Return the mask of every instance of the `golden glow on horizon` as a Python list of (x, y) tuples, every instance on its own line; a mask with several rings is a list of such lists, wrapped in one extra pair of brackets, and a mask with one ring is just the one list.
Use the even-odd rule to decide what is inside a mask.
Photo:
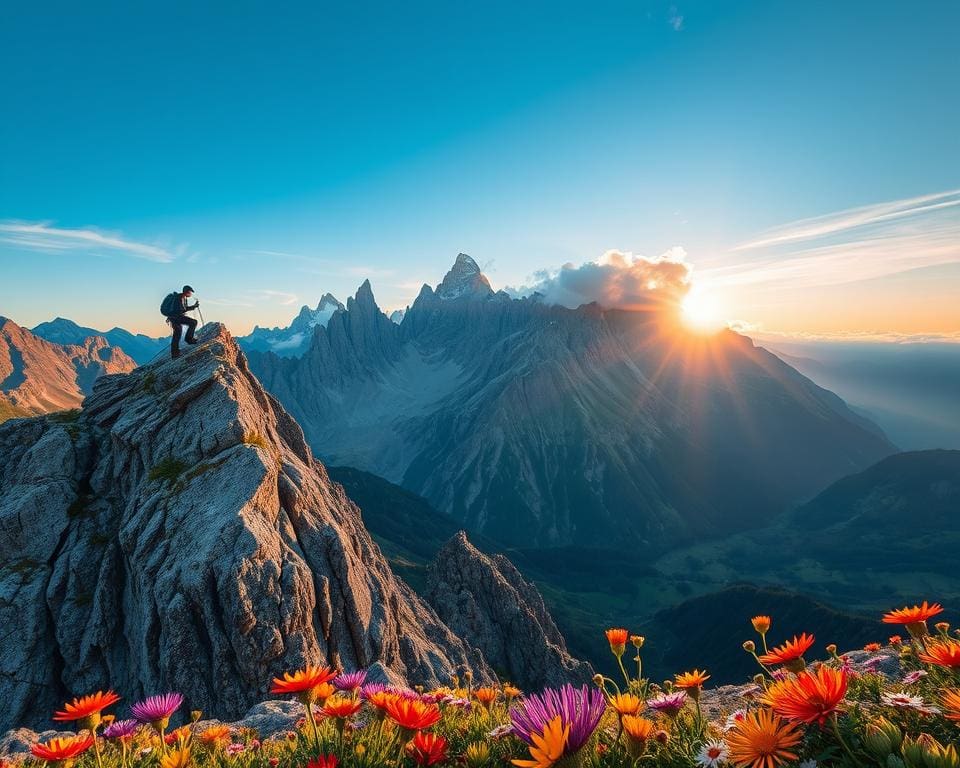
[(686, 328), (699, 333), (714, 333), (727, 327), (728, 321), (726, 309), (718, 298), (716, 294), (694, 287), (687, 295), (681, 303), (681, 318)]

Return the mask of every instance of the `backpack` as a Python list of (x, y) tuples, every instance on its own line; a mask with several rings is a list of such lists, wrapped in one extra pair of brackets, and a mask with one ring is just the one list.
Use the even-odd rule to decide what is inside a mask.
[(177, 314), (181, 311), (181, 303), (179, 299), (179, 295), (175, 292), (172, 292), (164, 298), (160, 306), (160, 313), (166, 317), (170, 317)]

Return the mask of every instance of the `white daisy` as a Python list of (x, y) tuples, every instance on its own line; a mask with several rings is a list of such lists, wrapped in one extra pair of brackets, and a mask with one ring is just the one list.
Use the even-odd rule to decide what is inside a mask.
[(704, 768), (715, 768), (728, 760), (728, 748), (724, 741), (715, 739), (706, 742), (701, 748), (695, 759), (698, 765)]

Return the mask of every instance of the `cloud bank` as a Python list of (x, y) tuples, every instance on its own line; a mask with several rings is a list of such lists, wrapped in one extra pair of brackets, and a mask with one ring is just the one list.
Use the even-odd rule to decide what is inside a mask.
[(542, 271), (534, 274), (532, 283), (521, 288), (504, 290), (515, 296), (527, 296), (536, 292), (542, 294), (544, 302), (573, 308), (594, 302), (604, 307), (634, 310), (653, 310), (679, 303), (689, 290), (692, 267), (686, 260), (686, 253), (681, 247), (674, 247), (657, 257), (647, 257), (617, 250), (607, 251), (600, 259), (577, 266), (571, 263), (564, 264), (558, 271)]
[(68, 229), (55, 227), (43, 222), (37, 223), (14, 221), (2, 221), (0, 225), (0, 241), (33, 251), (55, 252), (77, 250), (88, 251), (102, 249), (136, 258), (162, 263), (167, 263), (172, 261), (184, 252), (185, 245), (174, 249), (129, 240), (117, 234), (100, 232), (94, 229)]

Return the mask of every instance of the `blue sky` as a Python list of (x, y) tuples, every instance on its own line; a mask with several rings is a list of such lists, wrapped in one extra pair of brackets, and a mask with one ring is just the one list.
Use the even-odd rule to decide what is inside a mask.
[[(680, 245), (697, 274), (722, 276), (747, 269), (810, 251), (753, 245), (812, 216), (847, 222), (843, 211), (950, 192), (960, 187), (960, 100), (958, 96), (960, 5), (954, 2), (441, 3), (278, 6), (264, 3), (30, 4), (4, 8), (0, 32), (0, 256), (4, 276), (0, 312), (28, 326), (58, 314), (99, 328), (119, 324), (159, 335), (165, 330), (155, 307), (166, 290), (189, 281), (215, 318), (224, 319), (238, 332), (283, 322), (328, 290), (343, 299), (369, 276), (382, 307), (404, 306), (423, 282), (437, 283), (460, 250), (474, 255), (496, 286), (526, 284), (537, 270), (598, 259), (609, 248), (653, 256)], [(960, 330), (960, 316), (945, 303), (937, 318), (920, 310), (960, 281), (958, 200), (947, 195), (933, 212), (909, 208), (883, 242), (905, 237), (915, 259), (871, 252), (850, 261), (845, 243), (864, 243), (859, 226), (830, 234), (841, 278), (793, 289), (781, 271), (772, 292), (748, 280), (715, 281), (730, 318), (763, 330), (804, 333), (880, 331), (918, 333)], [(869, 299), (893, 295), (918, 310), (890, 320)], [(861, 265), (879, 258), (897, 268), (857, 276)], [(806, 310), (813, 294), (821, 298), (814, 323)], [(832, 304), (864, 311), (831, 315)]]

